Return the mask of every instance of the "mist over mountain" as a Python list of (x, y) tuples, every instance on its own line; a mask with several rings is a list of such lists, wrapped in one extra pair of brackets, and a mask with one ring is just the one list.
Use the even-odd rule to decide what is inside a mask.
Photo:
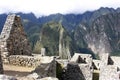
[[(69, 36), (70, 42), (69, 39), (67, 45), (69, 44), (71, 48), (71, 44), (73, 45), (74, 49), (68, 48), (72, 50), (71, 53), (72, 54), (75, 52), (89, 53), (92, 54), (94, 53), (95, 55), (107, 52), (111, 53), (113, 55), (119, 55), (120, 49), (120, 27), (120, 8), (116, 9), (116, 10), (112, 8), (103, 8), (103, 7), (99, 9), (94, 11), (88, 11), (82, 14), (65, 14), (67, 15), (59, 14), (54, 14), (37, 18), (33, 13), (26, 14), (21, 12), (22, 13), (15, 13), (22, 17), (22, 21), (26, 32), (31, 43), (31, 45), (33, 49), (34, 50), (38, 43), (42, 45), (46, 45), (48, 46), (48, 50), (51, 50), (49, 54), (48, 55), (57, 53), (58, 55), (57, 51), (59, 47), (59, 41), (60, 36), (59, 35), (54, 38), (55, 37), (50, 37), (52, 38), (51, 40), (42, 38), (44, 40), (50, 44), (43, 44), (46, 42), (39, 42), (41, 36), (48, 38), (50, 38), (46, 36), (52, 36), (50, 33), (52, 34), (51, 32), (47, 34), (47, 31), (50, 31), (51, 29), (50, 25), (52, 24), (49, 22), (53, 22), (52, 25), (52, 30), (55, 30), (55, 32), (55, 33), (53, 36), (58, 35), (56, 34), (60, 32), (56, 30), (60, 29), (59, 28), (58, 26), (57, 29), (56, 28), (56, 23), (59, 27), (60, 25), (64, 28), (65, 33), (67, 33), (66, 37), (67, 36)], [(5, 14), (0, 14), (0, 31), (1, 31), (5, 21), (7, 15)], [(41, 35), (45, 28), (43, 27), (48, 26), (47, 29), (49, 29), (45, 31), (46, 33), (45, 35)], [(57, 44), (56, 47), (57, 48), (54, 52), (53, 50), (55, 47), (56, 46), (52, 44)], [(49, 45), (53, 45), (52, 49), (50, 49)], [(66, 45), (65, 41), (62, 45)], [(64, 41), (64, 37), (62, 40)], [(64, 51), (63, 54), (65, 54)], [(52, 31), (53, 32), (54, 34), (54, 31)], [(57, 38), (58, 40), (56, 40)], [(52, 39), (52, 43), (51, 41)]]

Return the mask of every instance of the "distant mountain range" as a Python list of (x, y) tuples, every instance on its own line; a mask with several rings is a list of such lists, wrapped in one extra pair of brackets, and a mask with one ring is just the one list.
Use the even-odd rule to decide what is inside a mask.
[[(60, 31), (61, 31), (60, 27), (61, 25), (63, 30), (64, 28), (64, 39), (62, 36), (62, 47), (64, 51), (62, 53), (66, 55), (66, 50), (72, 54), (76, 52), (89, 53), (93, 55), (94, 57), (99, 54), (108, 52), (112, 54), (110, 55), (120, 55), (120, 13), (120, 8), (116, 9), (116, 10), (112, 8), (103, 8), (103, 7), (99, 9), (94, 11), (89, 11), (82, 14), (65, 14), (67, 15), (59, 14), (54, 14), (37, 18), (35, 16), (33, 13), (23, 14), (25, 13), (15, 13), (21, 16), (24, 27), (29, 39), (31, 43), (32, 49), (33, 47), (33, 52), (35, 52), (39, 53), (40, 51), (41, 46), (46, 48), (47, 50), (47, 54), (50, 55), (54, 55), (52, 54), (58, 55), (58, 54), (60, 50), (59, 46), (60, 42)], [(5, 21), (7, 14), (0, 14), (0, 31), (1, 31)], [(46, 31), (46, 27), (47, 25), (47, 29)], [(36, 44), (40, 44), (39, 46)], [(43, 42), (39, 41), (42, 40)], [(67, 48), (66, 46), (67, 44)]]

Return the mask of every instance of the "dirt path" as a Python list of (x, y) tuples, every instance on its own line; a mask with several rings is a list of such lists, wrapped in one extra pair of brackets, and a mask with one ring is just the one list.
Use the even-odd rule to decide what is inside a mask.
[(35, 69), (33, 68), (23, 67), (10, 65), (3, 65), (4, 73), (5, 74), (12, 76), (22, 76), (20, 77), (25, 76), (29, 74), (31, 74), (29, 73)]

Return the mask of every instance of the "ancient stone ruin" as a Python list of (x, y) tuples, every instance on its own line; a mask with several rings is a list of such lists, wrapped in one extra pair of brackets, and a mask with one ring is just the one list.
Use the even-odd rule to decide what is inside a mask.
[[(45, 79), (50, 80), (57, 80), (57, 78), (53, 78), (51, 77), (56, 77), (56, 62), (54, 57), (45, 56), (45, 49), (42, 50), (44, 51), (40, 53), (42, 54), (32, 54), (31, 48), (27, 38), (27, 36), (24, 31), (21, 21), (20, 17), (14, 14), (9, 14), (7, 18), (4, 26), (0, 36), (0, 50), (1, 54), (0, 59), (0, 74), (3, 73), (4, 69), (3, 71), (3, 65), (1, 64), (8, 65), (17, 66), (29, 68), (30, 67), (34, 68), (34, 70), (30, 72), (32, 73), (27, 76), (23, 77), (8, 76), (6, 75), (0, 75), (0, 80), (38, 80), (36, 79), (43, 80), (47, 80)], [(39, 76), (36, 77), (34, 76), (34, 73)], [(1, 58), (2, 56), (2, 60)]]
[(7, 62), (7, 59), (6, 58), (11, 55), (32, 55), (30, 45), (28, 41), (27, 36), (24, 31), (23, 26), (21, 22), (21, 21), (20, 17), (15, 15), (16, 14), (9, 14), (7, 18), (5, 24), (1, 33), (0, 40), (1, 54), (3, 61), (3, 62)]
[(119, 60), (120, 62), (120, 57), (112, 56), (109, 55), (109, 53), (105, 53), (101, 54), (100, 60), (95, 60), (91, 58), (93, 57), (89, 54), (87, 54), (75, 53), (74, 55), (69, 62), (68, 62), (63, 75), (62, 78), (62, 80), (120, 80), (120, 65)]
[(106, 54), (102, 54), (100, 66), (100, 75), (99, 80), (120, 80), (120, 69), (119, 62), (118, 62), (120, 59), (120, 57), (116, 57), (112, 56), (112, 58), (107, 52)]
[(92, 60), (92, 56), (89, 54), (85, 54), (75, 53), (73, 57), (71, 59), (67, 66), (67, 68), (64, 75), (63, 74), (63, 79), (66, 80), (92, 80), (93, 74)]
[[(20, 17), (15, 15), (16, 14), (10, 14), (8, 16), (4, 26), (2, 32), (0, 36), (0, 48), (1, 52), (0, 59), (0, 74), (2, 74), (4, 75), (0, 75), (0, 80), (58, 80), (56, 77), (58, 76), (58, 72), (59, 74), (60, 80), (120, 80), (120, 57), (110, 56), (109, 53), (101, 53), (100, 60), (93, 59), (91, 55), (91, 54), (76, 53), (71, 57), (73, 58), (65, 59), (60, 59), (59, 56), (46, 56), (45, 53), (45, 48), (42, 48), (41, 53), (42, 54), (32, 54), (29, 42), (25, 33), (23, 27), (21, 23)], [(35, 68), (26, 76), (21, 77), (17, 76), (10, 76), (3, 74), (4, 72), (4, 65), (10, 65), (19, 67), (24, 67), (28, 68), (30, 67)], [(97, 74), (98, 72), (97, 78), (93, 78), (95, 77), (95, 74), (94, 74), (96, 70), (98, 71)], [(2, 60), (1, 58), (2, 56)]]

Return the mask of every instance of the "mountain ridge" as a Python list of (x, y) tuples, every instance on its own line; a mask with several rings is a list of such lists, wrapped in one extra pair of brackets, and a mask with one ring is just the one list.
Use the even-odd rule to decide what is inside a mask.
[[(115, 30), (110, 29), (112, 28), (119, 28), (118, 23), (115, 22), (120, 20), (115, 15), (119, 16), (120, 10), (120, 8), (115, 9), (111, 8), (105, 8), (101, 7), (100, 9), (93, 11), (88, 11), (82, 14), (65, 14), (67, 15), (59, 14), (54, 14), (47, 16), (43, 16), (38, 18), (32, 13), (27, 14), (21, 13), (16, 13), (22, 17), (22, 21), (24, 26), (25, 26), (24, 28), (26, 32), (31, 43), (32, 48), (34, 49), (37, 42), (38, 42), (40, 35), (42, 27), (46, 24), (52, 21), (60, 23), (64, 28), (66, 33), (68, 33), (70, 38), (72, 39), (72, 44), (75, 48), (73, 52), (92, 53), (90, 54), (94, 53), (96, 54), (100, 53), (100, 52), (99, 47), (101, 48), (104, 48), (105, 45), (109, 45), (109, 48), (107, 48), (111, 50), (106, 51), (102, 50), (105, 52), (111, 52), (118, 51), (119, 53), (119, 49), (116, 48), (120, 46), (115, 47), (115, 45), (120, 45), (118, 44), (119, 40), (117, 40), (117, 44), (115, 41), (116, 41), (116, 38), (112, 38), (111, 36), (116, 37), (116, 35)], [(0, 23), (0, 29), (2, 29), (3, 23), (7, 15), (6, 14), (2, 15), (1, 13), (0, 18), (0, 20), (4, 20), (1, 22)], [(101, 42), (103, 43), (101, 47), (100, 44), (101, 39), (103, 41), (108, 41), (106, 42)], [(117, 35), (119, 39), (119, 30), (117, 34)], [(115, 27), (109, 27), (110, 25), (114, 26)], [(109, 39), (110, 37), (112, 40), (111, 42)], [(107, 37), (103, 37), (104, 34)], [(100, 26), (104, 25), (104, 27), (102, 28), (103, 27)], [(102, 30), (103, 29), (103, 31), (103, 33), (101, 33)], [(116, 27), (115, 25), (116, 25), (118, 26)], [(99, 50), (99, 51), (95, 51), (98, 50)], [(107, 23), (106, 21), (107, 19)], [(119, 20), (116, 20), (117, 19)], [(110, 33), (111, 32), (113, 33)]]

